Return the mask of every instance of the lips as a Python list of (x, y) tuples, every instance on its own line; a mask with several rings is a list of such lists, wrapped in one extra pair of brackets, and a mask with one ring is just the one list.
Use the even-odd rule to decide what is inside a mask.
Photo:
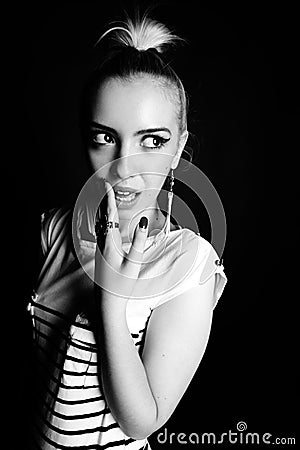
[(121, 187), (115, 186), (114, 188), (114, 192), (117, 193), (124, 194), (133, 193), (137, 193), (139, 192), (135, 189), (128, 187)]
[(139, 196), (140, 192), (139, 192), (134, 189), (125, 187), (116, 187), (115, 185), (114, 190), (115, 197), (117, 204), (117, 206), (122, 208), (125, 207), (129, 207), (134, 204)]
[(115, 185), (113, 188), (114, 193), (116, 202), (117, 203), (117, 207), (122, 209), (130, 207), (134, 204), (135, 204), (141, 192), (136, 190), (136, 189), (131, 187), (125, 186)]
[(118, 192), (115, 192), (115, 196), (116, 200), (120, 201), (121, 202), (129, 204), (130, 203), (135, 200), (139, 193), (132, 192), (122, 193), (120, 191), (116, 191)]

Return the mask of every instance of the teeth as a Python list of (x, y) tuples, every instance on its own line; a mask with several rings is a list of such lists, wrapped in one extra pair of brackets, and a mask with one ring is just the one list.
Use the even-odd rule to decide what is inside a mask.
[(123, 195), (127, 195), (131, 193), (128, 191), (117, 191), (117, 193)]
[(125, 197), (126, 196), (122, 195), (120, 196), (116, 195), (116, 199), (120, 200), (124, 202), (129, 202), (133, 200), (135, 198), (136, 194), (134, 193), (131, 194)]

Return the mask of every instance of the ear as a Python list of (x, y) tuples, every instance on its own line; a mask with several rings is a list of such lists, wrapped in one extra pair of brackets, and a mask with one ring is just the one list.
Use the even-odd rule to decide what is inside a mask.
[(179, 142), (178, 149), (172, 161), (171, 166), (171, 167), (173, 170), (177, 168), (183, 150), (186, 144), (189, 134), (189, 133), (186, 129), (181, 135), (179, 139)]

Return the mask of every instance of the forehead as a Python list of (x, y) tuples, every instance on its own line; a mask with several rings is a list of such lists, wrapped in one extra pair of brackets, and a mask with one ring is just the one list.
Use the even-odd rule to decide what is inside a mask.
[(139, 78), (127, 80), (123, 79), (110, 79), (103, 82), (96, 90), (92, 100), (91, 106), (92, 120), (113, 128), (120, 131), (135, 131), (142, 129), (160, 127), (169, 127), (175, 132), (178, 126), (177, 121), (176, 107), (171, 95), (170, 88), (148, 77), (139, 77)]

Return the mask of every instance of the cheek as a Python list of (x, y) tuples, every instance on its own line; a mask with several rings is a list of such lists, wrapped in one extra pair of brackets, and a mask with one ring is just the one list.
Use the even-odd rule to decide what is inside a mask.
[(146, 175), (144, 176), (145, 184), (146, 189), (149, 189), (148, 194), (150, 196), (157, 195), (158, 193), (161, 189), (169, 172), (169, 167), (167, 166), (165, 167), (159, 166), (156, 171), (154, 167), (151, 167), (151, 170), (152, 174)]
[[(151, 159), (151, 161), (148, 161), (148, 166), (144, 167), (145, 173), (144, 177), (146, 186), (150, 189), (148, 194), (152, 196), (158, 194), (165, 182), (166, 178), (170, 171), (172, 161), (174, 156), (172, 152), (168, 154), (160, 155), (156, 155), (156, 157)], [(146, 176), (146, 172), (150, 170), (153, 173)]]
[(168, 158), (164, 157), (164, 159), (162, 160), (158, 160), (155, 165), (155, 163), (151, 164), (152, 165), (147, 168), (151, 167), (151, 171), (156, 174), (152, 179), (152, 184), (156, 185), (157, 186), (161, 186), (164, 182), (166, 177), (169, 173), (171, 166), (172, 161), (174, 156), (168, 155)]
[(106, 172), (109, 170), (109, 166), (112, 161), (110, 160), (112, 159), (102, 153), (91, 150), (89, 151), (88, 152), (88, 158), (93, 169), (95, 171), (100, 170), (98, 169), (103, 168)]

